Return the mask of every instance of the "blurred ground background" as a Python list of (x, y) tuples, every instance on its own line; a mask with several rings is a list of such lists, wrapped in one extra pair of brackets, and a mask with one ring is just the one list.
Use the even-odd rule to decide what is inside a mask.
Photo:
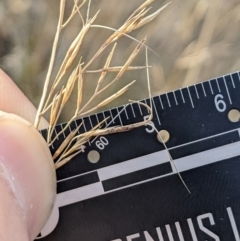
[[(149, 62), (152, 67), (150, 72), (153, 95), (229, 73), (240, 69), (240, 5), (239, 0), (226, 1), (222, 0), (172, 0), (170, 5), (151, 23), (140, 29), (130, 34), (138, 39), (148, 36), (147, 45), (160, 55), (160, 58), (149, 51)], [(59, 12), (59, 0), (43, 0), (39, 1), (27, 0), (0, 0), (0, 68), (7, 72), (32, 102), (37, 106), (39, 102), (48, 65)], [(95, 23), (118, 28), (136, 7), (141, 4), (143, 0), (120, 1), (114, 0), (93, 0), (90, 15), (94, 15), (98, 9), (102, 9)], [(119, 83), (111, 91), (137, 78), (137, 83), (124, 96), (110, 104), (107, 108), (125, 103), (130, 98), (135, 100), (147, 97), (146, 71), (142, 70), (127, 73)], [(102, 29), (92, 29), (87, 35), (80, 55), (85, 59), (89, 59), (110, 32)], [(59, 66), (67, 48), (76, 34), (80, 27), (80, 21), (77, 17), (63, 34), (58, 51), (55, 72)], [(113, 64), (120, 64), (124, 62), (137, 43), (123, 37), (118, 45)], [(89, 74), (84, 88), (85, 100), (91, 95), (92, 87), (96, 82), (97, 78), (96, 74)], [(60, 121), (69, 118), (74, 108), (74, 100), (71, 100)], [(135, 65), (145, 65), (145, 54), (144, 50), (134, 62)], [(102, 55), (100, 59), (94, 62), (92, 68), (101, 68), (106, 56)], [(152, 5), (152, 12), (169, 1), (157, 0)], [(111, 93), (105, 93), (105, 98)], [(69, 4), (73, 1), (68, 0)]]

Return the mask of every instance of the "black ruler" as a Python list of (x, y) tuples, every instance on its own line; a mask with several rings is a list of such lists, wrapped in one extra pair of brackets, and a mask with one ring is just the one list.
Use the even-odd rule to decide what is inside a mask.
[[(57, 198), (51, 217), (39, 236), (43, 241), (82, 241), (203, 241), (207, 240), (240, 241), (240, 121), (235, 122), (229, 121), (228, 114), (232, 109), (240, 110), (240, 71), (185, 88), (177, 90), (141, 101), (148, 104), (152, 101), (154, 116), (152, 122), (145, 126), (131, 131), (98, 137), (89, 141), (84, 152), (77, 156), (73, 160), (57, 171)], [(78, 132), (85, 132), (109, 116), (104, 126), (125, 125), (138, 122), (148, 118), (149, 114), (148, 110), (137, 103), (133, 103), (106, 111), (84, 118), (84, 123)], [(153, 126), (158, 130), (167, 130), (171, 136), (167, 144), (176, 166), (190, 190), (190, 195), (180, 180), (167, 152), (157, 138)], [(50, 147), (53, 153), (70, 131), (76, 128), (83, 120), (78, 120)], [(94, 150), (101, 156), (96, 164), (89, 161), (89, 156)], [(60, 124), (56, 129), (56, 134), (65, 126)]]

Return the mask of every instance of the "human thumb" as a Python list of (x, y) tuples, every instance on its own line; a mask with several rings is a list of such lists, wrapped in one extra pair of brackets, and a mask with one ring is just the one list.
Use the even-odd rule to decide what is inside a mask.
[(36, 129), (29, 123), (23, 119), (15, 115), (5, 113), (0, 111), (0, 241), (26, 241), (33, 240), (39, 233), (49, 217), (54, 202), (56, 190), (56, 179), (54, 167), (51, 155), (45, 141)]

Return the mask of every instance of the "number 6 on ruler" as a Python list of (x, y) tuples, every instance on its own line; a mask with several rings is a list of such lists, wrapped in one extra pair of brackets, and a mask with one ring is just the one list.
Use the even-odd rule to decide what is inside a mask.
[(226, 104), (224, 100), (222, 99), (224, 98), (222, 94), (217, 94), (214, 99), (214, 101), (216, 108), (219, 112), (224, 112), (226, 109)]

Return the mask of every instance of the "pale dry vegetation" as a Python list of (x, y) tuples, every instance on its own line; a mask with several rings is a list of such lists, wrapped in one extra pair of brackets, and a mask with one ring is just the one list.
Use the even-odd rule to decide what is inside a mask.
[[(225, 1), (221, 0), (172, 0), (170, 6), (162, 12), (158, 18), (140, 30), (133, 32), (132, 36), (141, 39), (147, 35), (149, 36), (147, 43), (152, 49), (160, 55), (160, 59), (150, 53), (151, 73), (152, 88), (153, 94), (159, 93), (220, 75), (235, 71), (240, 69), (240, 61), (239, 57), (240, 41), (239, 27), (240, 21), (240, 4), (238, 0)], [(0, 2), (0, 67), (6, 71), (16, 82), (24, 92), (37, 106), (39, 102), (48, 65), (59, 13), (59, 0), (43, 0), (39, 1), (23, 0), (5, 0)], [(98, 24), (106, 25), (117, 29), (130, 14), (143, 0), (135, 0), (127, 1), (103, 0), (99, 1), (93, 0), (90, 13), (92, 17), (100, 9)], [(127, 102), (129, 98), (140, 99), (148, 95), (145, 85), (145, 71), (132, 71), (126, 74), (118, 87), (124, 86), (129, 80), (137, 79), (137, 84), (124, 95), (109, 105), (119, 105)], [(99, 29), (95, 29), (86, 36), (82, 50), (85, 57), (90, 58), (110, 31)], [(59, 66), (68, 46), (79, 30), (79, 20), (71, 22), (70, 31), (61, 38), (56, 60), (56, 66)], [(126, 60), (136, 43), (124, 37), (119, 44), (112, 63), (116, 65)], [(91, 94), (91, 84), (97, 81), (96, 75), (90, 73), (87, 77), (89, 85), (84, 93), (86, 100)], [(153, 5), (152, 12), (169, 1), (156, 0)], [(145, 65), (145, 59), (143, 54), (136, 59), (135, 65)], [(72, 114), (64, 110), (64, 114), (59, 121), (65, 120)], [(93, 69), (101, 69), (100, 61), (94, 63)], [(68, 110), (75, 104), (70, 101)], [(72, 10), (68, 8), (68, 13)]]
[[(240, 3), (236, 0), (228, 2), (221, 0), (203, 0), (199, 1), (181, 0), (173, 0), (169, 6), (163, 11), (168, 1), (136, 0), (126, 1), (104, 0), (100, 1), (92, 0), (90, 9), (87, 0), (79, 1), (62, 0), (59, 18), (59, 0), (45, 1), (15, 0), (7, 0), (0, 3), (0, 43), (1, 67), (16, 81), (18, 85), (33, 102), (36, 106), (41, 103), (35, 123), (37, 129), (41, 115), (49, 119), (50, 127), (48, 133), (47, 141), (50, 146), (56, 137), (52, 137), (54, 126), (59, 122), (67, 120), (69, 124), (79, 117), (107, 108), (125, 103), (130, 99), (140, 99), (148, 96), (145, 53), (140, 51), (143, 47), (149, 46), (149, 62), (151, 66), (150, 72), (152, 85), (152, 95), (198, 82), (210, 78), (240, 69), (240, 61), (238, 55), (240, 44), (240, 37), (238, 32)], [(83, 135), (75, 137), (77, 130), (73, 131), (63, 143), (59, 150), (55, 153), (54, 158), (58, 158), (57, 167), (69, 161), (73, 156), (82, 151), (81, 146), (92, 136), (131, 129), (139, 126), (141, 123), (121, 129), (99, 130), (101, 123), (91, 131)], [(57, 29), (53, 47), (52, 43)], [(146, 42), (145, 35), (149, 36)]]

